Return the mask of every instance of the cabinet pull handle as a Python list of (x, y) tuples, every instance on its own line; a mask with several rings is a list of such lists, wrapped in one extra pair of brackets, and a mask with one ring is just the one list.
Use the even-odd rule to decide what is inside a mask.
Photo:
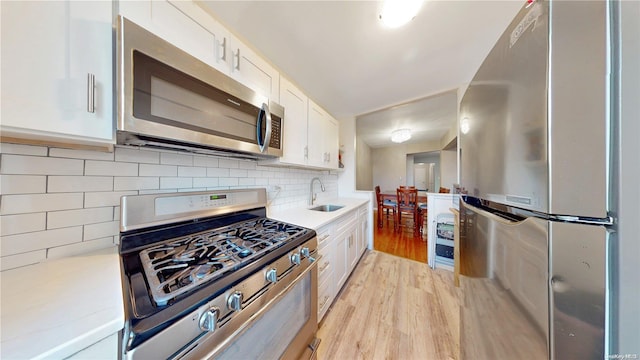
[(319, 239), (319, 242), (323, 241), (329, 237), (329, 234), (328, 234), (326, 235), (325, 235)]
[(218, 43), (219, 53), (221, 53), (221, 56), (218, 58), (224, 62), (226, 61), (226, 57), (227, 41), (226, 37), (224, 37), (222, 43)]
[(235, 63), (234, 68), (236, 71), (240, 71), (240, 49), (238, 48), (236, 53), (234, 54), (234, 58), (236, 58), (236, 65)]
[(329, 265), (329, 262), (325, 262), (321, 268), (318, 270), (321, 272), (325, 270)]
[(95, 75), (90, 73), (88, 73), (87, 80), (87, 111), (90, 113), (95, 113)]
[(304, 149), (304, 158), (307, 159), (308, 159), (308, 146), (305, 146)]

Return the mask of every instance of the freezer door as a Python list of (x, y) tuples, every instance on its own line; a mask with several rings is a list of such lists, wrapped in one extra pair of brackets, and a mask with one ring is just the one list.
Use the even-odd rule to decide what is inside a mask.
[(463, 296), (460, 317), (460, 359), (548, 359), (549, 353), (548, 245), (548, 221), (531, 217), (521, 221), (511, 221), (486, 211), (461, 202), (460, 211), (460, 282)]
[(551, 311), (551, 337), (552, 357), (556, 359), (603, 359), (605, 355), (605, 315), (606, 293), (606, 257), (609, 235), (607, 228), (600, 226), (555, 222), (550, 222), (551, 267), (550, 271)]

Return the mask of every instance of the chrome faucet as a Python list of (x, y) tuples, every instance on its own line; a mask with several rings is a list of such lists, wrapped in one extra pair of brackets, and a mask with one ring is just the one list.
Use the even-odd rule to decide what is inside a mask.
[(316, 180), (320, 183), (321, 187), (321, 189), (324, 193), (325, 189), (325, 187), (320, 178), (316, 177), (313, 177), (310, 184), (310, 205), (313, 205), (317, 195), (313, 191), (313, 185)]

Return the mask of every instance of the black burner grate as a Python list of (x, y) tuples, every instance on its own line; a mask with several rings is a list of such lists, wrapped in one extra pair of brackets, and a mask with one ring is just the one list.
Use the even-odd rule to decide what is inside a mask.
[(234, 271), (307, 231), (305, 228), (265, 218), (261, 218), (236, 224), (223, 228), (201, 232), (173, 239), (145, 249), (140, 252), (140, 257), (153, 299), (160, 306), (166, 305), (168, 301), (196, 287), (202, 283), (217, 278), (230, 271)]

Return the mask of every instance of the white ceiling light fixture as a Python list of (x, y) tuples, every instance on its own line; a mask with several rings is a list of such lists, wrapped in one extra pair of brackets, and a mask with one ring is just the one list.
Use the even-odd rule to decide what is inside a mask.
[(411, 137), (411, 130), (409, 129), (396, 129), (398, 130), (394, 130), (391, 134), (391, 141), (397, 143), (401, 143), (406, 141), (410, 139)]
[(382, 10), (379, 17), (386, 26), (392, 28), (400, 27), (413, 19), (419, 11), (422, 4), (423, 0), (385, 0), (382, 6)]

